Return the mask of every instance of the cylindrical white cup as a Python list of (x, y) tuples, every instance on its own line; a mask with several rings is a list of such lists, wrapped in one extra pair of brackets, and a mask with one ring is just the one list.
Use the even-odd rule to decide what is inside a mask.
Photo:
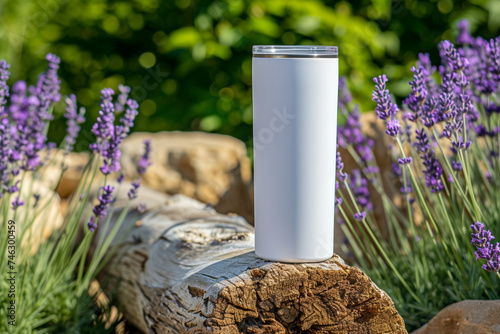
[(253, 46), (253, 109), (254, 177), (256, 255), (264, 259), (286, 262), (312, 262), (325, 260), (333, 256), (336, 135), (338, 83), (338, 48), (331, 46)]

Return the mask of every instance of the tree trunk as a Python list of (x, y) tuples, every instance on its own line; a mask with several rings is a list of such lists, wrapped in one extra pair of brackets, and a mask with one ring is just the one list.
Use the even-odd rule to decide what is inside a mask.
[[(181, 196), (164, 197), (160, 194), (155, 194), (148, 199), (153, 202), (148, 212), (142, 215), (133, 212), (126, 217), (123, 230), (126, 239), (120, 241), (119, 254), (108, 264), (107, 271), (111, 278), (112, 286), (117, 286), (117, 296), (126, 319), (144, 333), (319, 333), (406, 333), (404, 322), (397, 312), (390, 297), (380, 289), (358, 268), (348, 266), (337, 255), (325, 262), (302, 264), (286, 264), (262, 260), (255, 256), (253, 228), (240, 217), (220, 214), (198, 201)], [(126, 233), (126, 225), (133, 228)], [(121, 199), (116, 204), (120, 206)]]

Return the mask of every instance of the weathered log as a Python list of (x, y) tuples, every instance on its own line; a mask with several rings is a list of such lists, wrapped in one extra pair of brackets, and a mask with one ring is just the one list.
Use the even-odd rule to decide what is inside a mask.
[[(406, 333), (404, 322), (397, 312), (390, 297), (380, 289), (360, 269), (346, 265), (342, 259), (336, 256), (326, 262), (302, 264), (285, 264), (258, 259), (253, 252), (254, 242), (253, 227), (240, 217), (220, 214), (200, 202), (180, 195), (168, 197), (162, 194), (147, 195), (151, 201), (149, 211), (142, 215), (132, 213), (125, 219), (123, 231), (129, 226), (133, 226), (119, 246), (120, 251), (107, 268), (113, 285), (117, 287), (117, 296), (127, 321), (144, 333), (267, 333)], [(122, 206), (121, 199), (115, 205)]]

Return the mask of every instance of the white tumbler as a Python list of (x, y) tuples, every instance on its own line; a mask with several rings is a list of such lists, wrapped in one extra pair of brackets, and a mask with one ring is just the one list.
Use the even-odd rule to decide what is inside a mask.
[(314, 262), (328, 259), (333, 256), (334, 242), (334, 209), (338, 80), (338, 48), (333, 46), (253, 46), (253, 120), (255, 231), (255, 251), (257, 256), (269, 260), (287, 262)]

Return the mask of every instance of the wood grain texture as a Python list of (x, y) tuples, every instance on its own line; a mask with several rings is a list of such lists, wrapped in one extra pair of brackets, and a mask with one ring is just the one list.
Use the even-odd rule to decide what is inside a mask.
[[(145, 333), (402, 333), (406, 333), (403, 321), (395, 309), (391, 298), (380, 289), (359, 269), (346, 265), (342, 259), (336, 256), (326, 262), (302, 264), (285, 264), (258, 259), (253, 252), (254, 242), (253, 228), (240, 217), (220, 214), (200, 202), (180, 195), (169, 197), (158, 193), (148, 212), (142, 215), (133, 212), (127, 216), (123, 230), (127, 237), (120, 244), (120, 256), (116, 256), (108, 270), (112, 278), (113, 286), (118, 286), (118, 298), (123, 306), (122, 311), (129, 322)], [(124, 203), (118, 200), (117, 207)]]

